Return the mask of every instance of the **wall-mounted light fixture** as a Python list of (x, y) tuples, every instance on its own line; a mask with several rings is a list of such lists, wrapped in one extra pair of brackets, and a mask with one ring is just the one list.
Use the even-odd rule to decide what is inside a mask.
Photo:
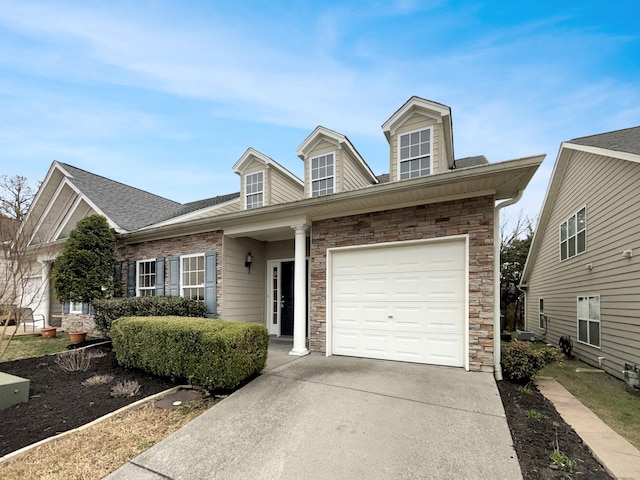
[(587, 265), (586, 263), (586, 269), (590, 270), (590, 272), (593, 268), (593, 267), (592, 263), (588, 263)]
[(248, 268), (248, 273), (250, 273), (251, 266), (253, 262), (253, 257), (250, 251), (249, 251), (246, 256), (245, 259), (245, 267)]
[(634, 255), (633, 254), (631, 249), (627, 250), (625, 250), (622, 252), (622, 256), (625, 258), (630, 258)]

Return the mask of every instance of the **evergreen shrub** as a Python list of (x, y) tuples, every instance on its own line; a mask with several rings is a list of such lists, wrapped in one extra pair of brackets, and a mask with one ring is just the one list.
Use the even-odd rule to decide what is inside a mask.
[(205, 317), (207, 310), (207, 305), (200, 301), (174, 296), (148, 296), (146, 297), (129, 297), (99, 300), (94, 301), (94, 320), (97, 328), (107, 336), (110, 336), (112, 322), (121, 317), (173, 316), (188, 317)]
[(111, 335), (117, 360), (124, 367), (141, 369), (153, 375), (166, 376), (175, 379), (183, 378), (194, 384), (209, 390), (222, 390), (234, 388), (253, 375), (259, 373), (266, 365), (269, 337), (266, 327), (262, 324), (245, 322), (234, 322), (215, 319), (205, 319), (178, 317), (122, 317), (112, 324)]

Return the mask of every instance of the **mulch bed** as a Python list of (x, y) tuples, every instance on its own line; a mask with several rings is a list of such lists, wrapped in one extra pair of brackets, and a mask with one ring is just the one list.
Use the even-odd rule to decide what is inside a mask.
[[(89, 350), (99, 350), (105, 353), (105, 357), (92, 359), (89, 369), (85, 372), (65, 372), (56, 364), (54, 355), (0, 363), (0, 371), (25, 378), (30, 380), (29, 401), (0, 411), (0, 456), (4, 455), (41, 440), (81, 426), (118, 409), (141, 399), (172, 387), (177, 384), (166, 378), (155, 377), (135, 369), (126, 369), (118, 365), (110, 346), (94, 346)], [(111, 388), (116, 382), (126, 380), (137, 381), (141, 386), (138, 394), (131, 397), (115, 397), (111, 395)], [(100, 374), (114, 375), (115, 379), (108, 385), (83, 386), (82, 382), (88, 378)]]
[[(528, 385), (529, 393), (524, 393), (519, 385), (500, 380), (498, 387), (524, 479), (612, 479), (593, 456), (590, 450), (576, 433), (562, 418), (555, 409), (552, 403), (543, 396), (534, 385)], [(560, 451), (576, 464), (573, 470), (558, 468), (550, 458), (556, 447), (556, 440)], [(534, 411), (543, 415), (537, 419), (527, 417), (527, 411)]]
[[(30, 379), (30, 401), (0, 411), (0, 456), (4, 455), (41, 440), (78, 427), (131, 403), (184, 382), (173, 382), (165, 378), (154, 377), (136, 369), (125, 369), (118, 365), (110, 346), (95, 346), (106, 355), (101, 358), (94, 358), (87, 372), (64, 372), (56, 363), (53, 355), (43, 357), (0, 363), (0, 371)], [(606, 479), (611, 478), (594, 458), (588, 448), (579, 437), (563, 420), (549, 401), (532, 385), (528, 386), (532, 393), (527, 394), (518, 389), (518, 385), (502, 381), (498, 385), (518, 459), (525, 479)], [(117, 380), (135, 380), (141, 385), (140, 392), (135, 397), (112, 397), (111, 386)], [(561, 452), (577, 464), (572, 472), (555, 467), (549, 456), (556, 448), (556, 438)], [(98, 374), (110, 374), (116, 377), (111, 384), (87, 387), (81, 384), (85, 379)], [(528, 418), (526, 412), (534, 409), (544, 416), (539, 419)]]

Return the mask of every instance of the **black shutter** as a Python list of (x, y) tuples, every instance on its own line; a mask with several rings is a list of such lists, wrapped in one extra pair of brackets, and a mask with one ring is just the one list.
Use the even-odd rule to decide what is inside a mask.
[(127, 274), (127, 297), (136, 297), (136, 261), (131, 259), (128, 263)]

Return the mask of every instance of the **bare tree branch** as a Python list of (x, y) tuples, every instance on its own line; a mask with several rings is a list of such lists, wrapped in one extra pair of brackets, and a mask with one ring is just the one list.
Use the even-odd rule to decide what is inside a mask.
[[(10, 218), (0, 217), (0, 359), (4, 355), (19, 326), (20, 322), (25, 320), (24, 316), (37, 309), (42, 297), (41, 293), (44, 283), (42, 276), (43, 264), (39, 262), (37, 257), (38, 249), (28, 246), (33, 230), (30, 225)], [(15, 328), (9, 324), (15, 322)]]
[(37, 192), (37, 188), (32, 187), (27, 178), (19, 175), (0, 175), (0, 216), (5, 216), (17, 220), (22, 220), (26, 214)]

